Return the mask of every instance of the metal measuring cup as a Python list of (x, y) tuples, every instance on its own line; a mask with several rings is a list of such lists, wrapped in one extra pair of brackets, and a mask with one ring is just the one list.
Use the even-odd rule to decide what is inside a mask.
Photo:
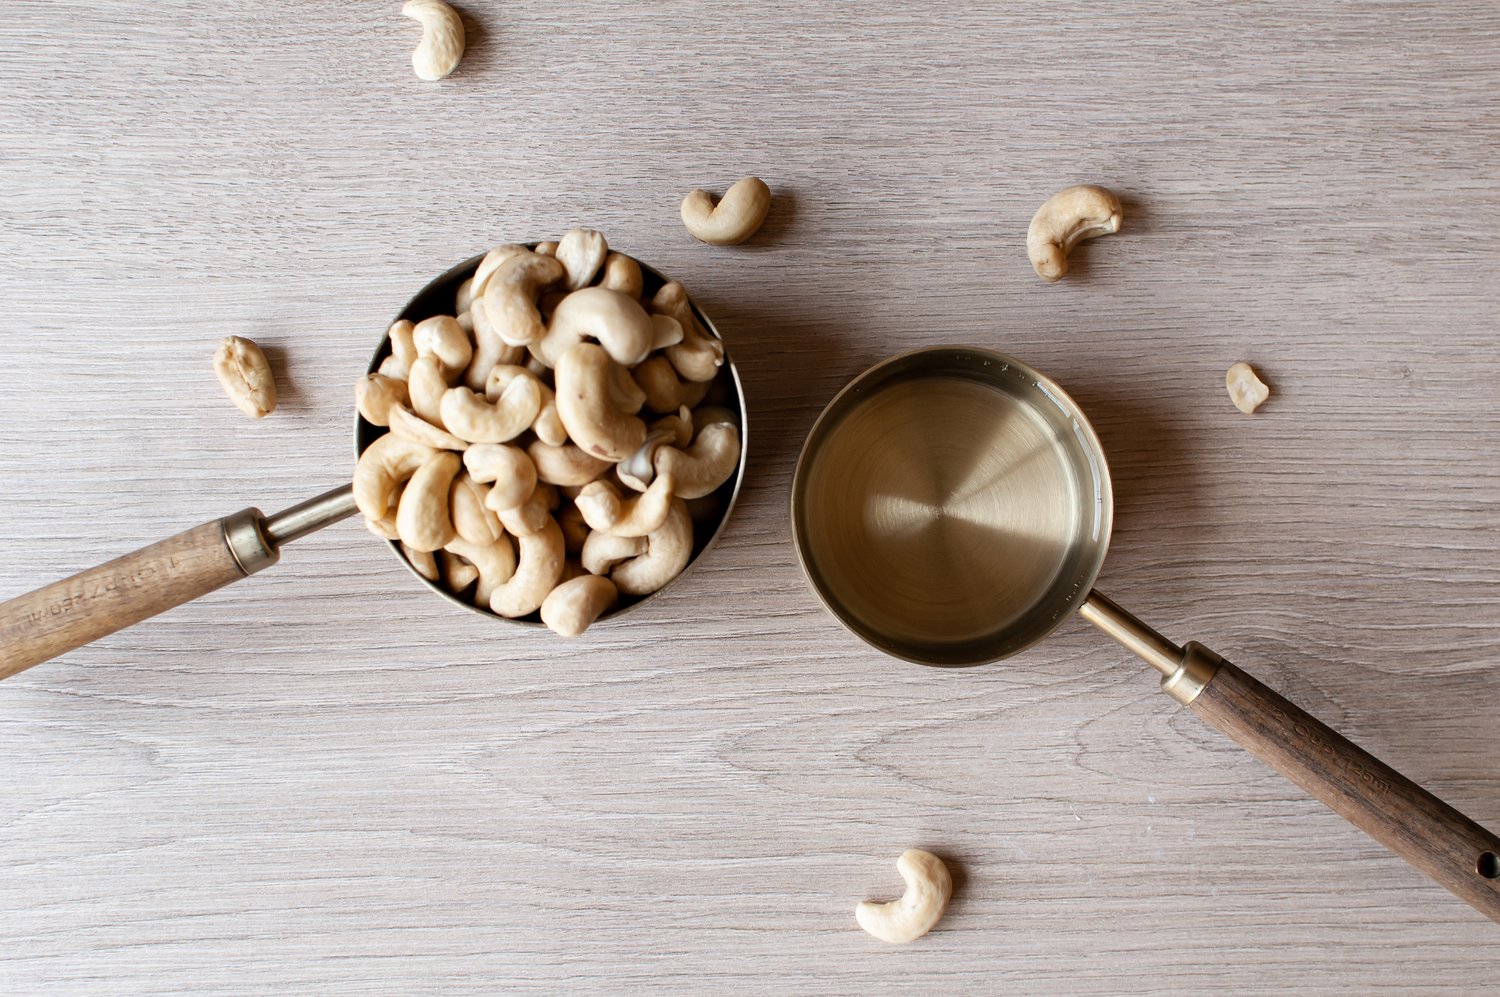
[(1194, 640), (1180, 648), (1093, 588), (1109, 543), (1114, 513), (1110, 475), (1101, 444), (1080, 408), (1055, 382), (1009, 356), (963, 345), (920, 349), (886, 360), (854, 379), (827, 406), (807, 436), (793, 479), (791, 504), (794, 544), (808, 582), (830, 612), (861, 639), (895, 657), (927, 665), (964, 666), (1000, 660), (1036, 644), (1076, 613), (1161, 672), (1164, 692), (1487, 916), (1500, 922), (1500, 839)]
[[(237, 581), (277, 563), (284, 545), (356, 514), (351, 484), (345, 484), (268, 517), (256, 508), (243, 509), (0, 604), (0, 680), (4, 678)], [(748, 414), (738, 372), (727, 349), (715, 385), (725, 396), (715, 402), (738, 413), (742, 451), (735, 475), (710, 497), (721, 509), (712, 521), (695, 522), (693, 557), (678, 579), (685, 575), (722, 532), (735, 503), (745, 472), (748, 443)], [(436, 314), (451, 314), (458, 285), (473, 275), (484, 254), (466, 260), (430, 282), (408, 302), (396, 318), (415, 322)], [(422, 584), (451, 603), (501, 622), (539, 626), (535, 616), (513, 620), (466, 602), (416, 572), (394, 541), (383, 541)], [(354, 437), (356, 457), (385, 430), (356, 417)], [(599, 620), (609, 620), (650, 600), (676, 583), (676, 579), (657, 593), (622, 600)], [(647, 294), (666, 283), (666, 277), (640, 262)], [(374, 372), (392, 349), (388, 336), (383, 336), (367, 369)], [(695, 315), (708, 334), (723, 341), (710, 319), (694, 305)]]

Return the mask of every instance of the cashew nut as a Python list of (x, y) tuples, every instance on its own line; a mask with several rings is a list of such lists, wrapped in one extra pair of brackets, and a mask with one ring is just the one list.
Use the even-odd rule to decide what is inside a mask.
[(616, 410), (628, 415), (635, 415), (644, 407), (646, 400), (645, 392), (633, 379), (628, 368), (615, 364), (610, 364), (608, 388), (610, 405)]
[(376, 426), (388, 426), (390, 409), (408, 402), (407, 382), (376, 373), (365, 375), (356, 385), (356, 406), (359, 413), (366, 421)]
[(541, 482), (534, 489), (531, 495), (519, 506), (498, 511), (498, 517), (506, 532), (515, 537), (528, 536), (543, 529), (559, 499), (556, 489), (550, 485)]
[(466, 314), (471, 320), (475, 342), (473, 357), (463, 376), (463, 384), (476, 392), (484, 389), (489, 372), (497, 365), (517, 364), (526, 354), (525, 347), (509, 345), (501, 339), (498, 331), (490, 321), (482, 298), (472, 302)]
[(474, 299), (473, 289), (475, 281), (472, 276), (460, 283), (456, 291), (454, 314), (461, 319), (464, 314), (468, 312)]
[(618, 596), (616, 586), (608, 579), (592, 574), (586, 574), (560, 583), (546, 597), (539, 608), (542, 622), (561, 637), (577, 637), (615, 602)]
[(603, 347), (589, 343), (578, 343), (562, 355), (555, 372), (558, 413), (569, 436), (578, 446), (591, 455), (613, 462), (625, 459), (643, 443), (646, 433), (643, 421), (616, 408), (612, 400), (610, 389), (616, 366)]
[(645, 491), (624, 500), (609, 482), (595, 481), (585, 486), (573, 502), (593, 531), (625, 536), (641, 537), (659, 529), (666, 520), (674, 493), (674, 481), (669, 473), (657, 477)]
[(648, 433), (641, 447), (624, 460), (615, 465), (615, 473), (623, 484), (637, 492), (644, 492), (655, 478), (654, 459), (656, 451), (661, 447), (673, 442), (677, 434), (670, 428), (653, 428)]
[(699, 189), (691, 191), (682, 202), (680, 212), (683, 223), (692, 236), (702, 242), (717, 245), (734, 245), (746, 241), (762, 225), (771, 204), (771, 194), (768, 187), (758, 178), (751, 176), (738, 181), (729, 188), (716, 206), (713, 197), (709, 192)]
[(907, 943), (921, 937), (935, 926), (945, 911), (952, 894), (952, 878), (945, 865), (937, 856), (919, 849), (909, 849), (898, 858), (896, 866), (907, 887), (901, 899), (883, 903), (864, 901), (855, 907), (855, 919), (863, 929), (878, 939), (892, 943)]
[(564, 566), (565, 553), (563, 537), (555, 521), (550, 516), (541, 531), (518, 538), (519, 551), (517, 567), (511, 578), (495, 588), (489, 603), (492, 610), (498, 614), (510, 618), (524, 616), (537, 610), (551, 591), (556, 587)]
[(464, 454), (464, 463), (475, 481), (493, 484), (485, 499), (486, 507), (496, 511), (514, 508), (522, 504), (529, 498), (537, 483), (537, 470), (530, 457), (517, 447), (501, 444), (479, 444), (470, 447)]
[(412, 54), (412, 65), (417, 76), (424, 81), (438, 81), (451, 74), (460, 62), (465, 46), (465, 36), (462, 20), (454, 9), (440, 0), (406, 0), (402, 7), (402, 14), (421, 23), (424, 31), (422, 39)]
[(654, 464), (656, 476), (671, 475), (675, 480), (677, 494), (684, 499), (695, 499), (710, 494), (731, 477), (739, 463), (740, 445), (738, 428), (731, 423), (715, 422), (704, 427), (686, 450), (666, 446), (657, 451)]
[(407, 380), (407, 386), (411, 409), (424, 420), (435, 426), (444, 427), (441, 412), (441, 401), (449, 386), (440, 361), (434, 356), (429, 355), (420, 357), (412, 363)]
[(388, 414), (388, 422), (392, 434), (435, 449), (462, 451), (467, 448), (468, 442), (429, 423), (415, 414), (403, 405), (397, 405), (392, 407)]
[(633, 369), (632, 377), (646, 394), (646, 407), (655, 412), (665, 413), (675, 411), (684, 406), (691, 407), (699, 403), (707, 393), (710, 386), (707, 381), (686, 381), (680, 378), (676, 370), (665, 356), (651, 357)]
[(513, 439), (528, 429), (539, 413), (542, 399), (539, 382), (528, 374), (511, 382), (493, 403), (464, 386), (449, 388), (442, 398), (440, 410), (444, 424), (457, 436), (472, 443), (500, 443)]
[(588, 534), (581, 547), (581, 563), (586, 570), (596, 575), (608, 575), (619, 563), (638, 556), (646, 552), (649, 543), (644, 536), (624, 537), (601, 531), (593, 531)]
[(545, 335), (531, 346), (532, 355), (555, 369), (567, 350), (588, 338), (596, 339), (616, 362), (630, 368), (644, 360), (650, 351), (656, 334), (651, 318), (637, 300), (603, 287), (587, 287), (570, 294), (557, 305)]
[(644, 289), (643, 275), (639, 265), (634, 259), (619, 253), (610, 252), (605, 261), (599, 286), (616, 291), (630, 298), (639, 299)]
[(547, 332), (537, 307), (537, 300), (542, 289), (562, 279), (566, 273), (563, 265), (555, 258), (527, 251), (507, 257), (485, 283), (483, 301), (485, 314), (502, 340), (511, 346), (527, 346), (540, 340)]
[(647, 536), (647, 549), (645, 553), (616, 565), (610, 576), (621, 593), (631, 595), (646, 595), (659, 590), (679, 574), (691, 560), (693, 545), (693, 525), (685, 504), (681, 498), (674, 498), (666, 520), (661, 527)]
[(575, 228), (566, 233), (558, 243), (555, 255), (567, 271), (566, 286), (568, 290), (575, 291), (587, 286), (591, 283), (608, 255), (608, 247), (604, 235), (591, 229)]
[(1252, 414), (1269, 396), (1270, 388), (1262, 382), (1255, 371), (1248, 363), (1238, 362), (1231, 366), (1226, 373), (1226, 389), (1235, 406), (1246, 415)]
[(1080, 185), (1063, 189), (1044, 202), (1032, 219), (1027, 233), (1027, 252), (1035, 271), (1044, 281), (1055, 282), (1067, 273), (1067, 255), (1078, 242), (1117, 232), (1121, 223), (1121, 203), (1114, 194), (1103, 188), (1090, 185)]
[(652, 351), (660, 350), (677, 345), (683, 341), (685, 335), (682, 325), (673, 317), (653, 312), (650, 317), (654, 328), (654, 335), (652, 345)]
[(564, 536), (565, 548), (569, 553), (580, 553), (590, 532), (581, 515), (573, 504), (567, 503), (557, 512), (556, 519)]
[(387, 336), (391, 346), (391, 353), (382, 362), (378, 370), (380, 374), (399, 380), (407, 380), (410, 366), (418, 358), (413, 339), (413, 324), (405, 319), (397, 321), (390, 326)]
[(258, 420), (273, 411), (276, 405), (276, 386), (270, 366), (261, 348), (251, 340), (236, 336), (224, 338), (215, 352), (213, 362), (216, 375), (228, 397), (241, 412)]
[(451, 451), (441, 451), (428, 458), (412, 476), (399, 501), (396, 525), (402, 542), (413, 550), (428, 552), (437, 550), (453, 540), (457, 534), (450, 515), (449, 495), (453, 480), (461, 468), (459, 455)]
[(440, 577), (436, 558), (432, 552), (417, 551), (402, 543), (401, 550), (403, 555), (421, 577), (430, 581), (437, 582)]
[(516, 555), (507, 537), (502, 537), (497, 543), (486, 545), (474, 544), (462, 538), (456, 538), (446, 546), (445, 550), (466, 560), (477, 569), (479, 582), (474, 598), (476, 605), (488, 606), (496, 590), (512, 578), (516, 569)]
[[(465, 591), (480, 575), (479, 569), (472, 563), (447, 548), (435, 553), (445, 586), (449, 591), (456, 595)], [(510, 544), (506, 543), (507, 550)]]
[(370, 532), (387, 540), (399, 540), (399, 534), (396, 529), (396, 515), (399, 504), (399, 497), (400, 489), (398, 489), (396, 500), (384, 516), (379, 519), (364, 518), (366, 525)]
[(353, 479), (353, 492), (357, 507), (369, 520), (381, 521), (390, 508), (399, 487), (407, 481), (427, 459), (437, 453), (434, 449), (388, 433), (373, 441), (362, 453), (357, 463)]
[(497, 542), (503, 535), (503, 529), (496, 513), (484, 504), (490, 488), (476, 481), (466, 470), (455, 478), (449, 494), (450, 513), (458, 535), (469, 542), (483, 545)]
[(490, 276), (505, 262), (511, 258), (531, 252), (526, 246), (512, 243), (498, 246), (489, 251), (481, 260), (472, 279), (471, 295), (474, 301), (481, 300)]
[(672, 281), (662, 286), (652, 298), (651, 311), (674, 318), (683, 328), (683, 337), (680, 343), (667, 348), (666, 355), (677, 372), (688, 381), (702, 382), (713, 380), (724, 359), (724, 349), (721, 341), (706, 334), (697, 320), (685, 288), (680, 282)]
[(468, 366), (472, 358), (473, 345), (465, 331), (453, 316), (441, 315), (431, 317), (416, 324), (413, 330), (413, 341), (419, 356), (434, 356), (440, 361), (445, 379), (450, 383), (455, 382)]
[(559, 243), (555, 241), (544, 241), (536, 244), (533, 251), (539, 255), (550, 256), (555, 256), (559, 247)]
[(538, 440), (528, 445), (527, 452), (534, 464), (540, 481), (561, 486), (580, 486), (596, 479), (608, 470), (612, 463), (589, 455), (573, 444), (551, 445)]

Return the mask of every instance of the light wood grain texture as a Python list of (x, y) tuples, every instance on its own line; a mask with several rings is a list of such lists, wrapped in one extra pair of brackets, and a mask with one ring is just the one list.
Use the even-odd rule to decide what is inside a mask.
[[(568, 993), (1478, 993), (1494, 988), (1500, 960), (1495, 926), (1158, 693), (1154, 676), (1079, 622), (1006, 664), (942, 673), (879, 657), (827, 618), (800, 578), (787, 535), (786, 490), (801, 437), (840, 384), (893, 351), (963, 340), (1014, 353), (1059, 380), (1091, 415), (1113, 463), (1118, 525), (1101, 587), (1172, 638), (1199, 639), (1492, 830), (1500, 823), (1500, 404), (1500, 60), (1496, 4), (979, 4), (464, 2), (469, 53), (450, 79), (426, 85), (409, 68), (419, 29), (385, 2), (225, 4), (12, 0), (0, 32), (0, 599), (249, 504), (277, 510), (348, 479), (353, 385), (389, 320), (428, 278), (490, 244), (555, 236), (582, 222), (686, 284), (730, 341), (751, 407), (749, 475), (733, 523), (691, 579), (642, 611), (572, 642), (486, 622), (429, 597), (378, 541), (351, 522), (290, 545), (278, 567), (0, 684), (0, 991), (7, 994)], [(911, 947), (884, 947), (853, 926), (854, 903), (898, 892), (890, 864), (908, 846), (939, 852), (957, 872), (957, 896), (939, 928)], [(1076, 181), (1106, 184), (1126, 201), (1122, 233), (1081, 246), (1059, 285), (1042, 285), (1024, 256), (1025, 226), (1042, 198)], [(680, 197), (754, 173), (778, 195), (763, 230), (742, 247), (704, 247), (681, 228)], [(281, 387), (277, 413), (252, 423), (223, 398), (209, 358), (229, 333), (266, 346)], [(1224, 369), (1250, 360), (1275, 392), (1252, 418), (1229, 404)]]

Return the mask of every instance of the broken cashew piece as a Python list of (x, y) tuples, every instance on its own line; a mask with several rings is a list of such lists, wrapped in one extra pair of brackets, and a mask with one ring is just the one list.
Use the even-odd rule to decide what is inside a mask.
[(670, 474), (659, 475), (642, 493), (623, 500), (617, 489), (607, 481), (595, 481), (585, 486), (573, 501), (591, 530), (622, 536), (643, 537), (660, 528), (666, 520), (674, 493), (674, 482)]
[(546, 597), (539, 608), (542, 622), (561, 637), (578, 637), (606, 610), (616, 601), (618, 594), (616, 587), (609, 579), (595, 574), (586, 574), (560, 583)]
[(576, 228), (567, 232), (558, 243), (555, 255), (567, 271), (566, 286), (568, 290), (575, 291), (588, 286), (593, 280), (609, 254), (607, 243), (603, 235), (595, 230)]
[(442, 397), (440, 411), (444, 424), (457, 436), (471, 443), (502, 443), (515, 438), (528, 429), (539, 413), (542, 400), (539, 382), (529, 374), (513, 380), (493, 403), (465, 386), (449, 388)]
[(610, 388), (617, 366), (603, 347), (590, 343), (578, 343), (562, 355), (555, 372), (557, 411), (570, 438), (587, 453), (610, 462), (622, 460), (639, 448), (645, 439), (646, 431), (643, 420), (619, 410), (612, 399)]
[(1055, 282), (1067, 273), (1067, 255), (1078, 242), (1119, 231), (1121, 220), (1121, 205), (1118, 197), (1106, 189), (1090, 185), (1079, 185), (1059, 191), (1042, 204), (1031, 221), (1027, 236), (1028, 255), (1035, 271), (1044, 281)]
[(758, 178), (751, 176), (742, 179), (731, 186), (717, 204), (709, 192), (699, 189), (691, 191), (682, 202), (680, 212), (683, 224), (694, 238), (712, 245), (734, 245), (746, 241), (763, 223), (771, 203), (771, 193), (766, 184)]
[(567, 350), (586, 339), (596, 339), (617, 363), (631, 367), (643, 361), (651, 350), (656, 337), (656, 328), (650, 316), (636, 299), (603, 287), (587, 287), (567, 295), (556, 307), (545, 335), (530, 347), (533, 355), (549, 366), (556, 368)]
[(392, 434), (435, 449), (461, 451), (467, 448), (468, 442), (425, 421), (402, 404), (391, 407), (388, 423)]
[(457, 536), (450, 512), (449, 495), (453, 481), (462, 465), (458, 454), (451, 451), (439, 451), (425, 461), (412, 476), (400, 498), (396, 522), (397, 531), (404, 545), (418, 552), (433, 552), (451, 542)]
[(564, 278), (566, 271), (558, 259), (527, 251), (505, 258), (485, 283), (482, 301), (485, 314), (504, 343), (513, 346), (530, 346), (548, 333), (537, 306), (542, 290)]
[(647, 536), (647, 549), (645, 553), (617, 565), (609, 574), (620, 592), (629, 595), (646, 595), (657, 591), (681, 573), (691, 559), (693, 544), (693, 525), (685, 504), (681, 498), (673, 498), (667, 518), (661, 527)]
[(675, 479), (677, 494), (684, 499), (697, 499), (712, 493), (732, 476), (739, 463), (740, 449), (739, 431), (732, 423), (715, 422), (704, 427), (686, 450), (664, 446), (656, 452), (654, 464), (657, 477), (669, 475)]
[(424, 81), (438, 81), (450, 75), (460, 62), (465, 46), (465, 36), (462, 20), (454, 9), (440, 0), (407, 0), (402, 7), (402, 15), (421, 22), (424, 36), (412, 54), (412, 65), (417, 76)]
[(1269, 387), (1261, 381), (1254, 369), (1248, 363), (1238, 362), (1231, 366), (1226, 373), (1226, 389), (1234, 405), (1243, 413), (1247, 415), (1251, 414), (1269, 397), (1270, 391)]
[(251, 340), (236, 335), (224, 339), (215, 352), (213, 362), (216, 375), (228, 397), (240, 411), (253, 418), (259, 419), (275, 410), (277, 398), (275, 382), (269, 363), (260, 347)]
[(437, 450), (388, 433), (374, 440), (361, 455), (357, 463), (353, 479), (353, 492), (358, 510), (372, 521), (382, 521), (392, 505), (397, 491)]
[(509, 618), (524, 616), (538, 609), (557, 584), (563, 570), (565, 557), (564, 541), (560, 529), (550, 515), (542, 530), (527, 536), (518, 538), (518, 560), (515, 574), (495, 589), (490, 600), (490, 608), (499, 615)]
[(390, 413), (395, 406), (407, 404), (408, 398), (407, 382), (376, 373), (366, 375), (356, 385), (356, 406), (359, 413), (366, 421), (376, 426), (388, 426)]
[(860, 927), (878, 939), (892, 943), (905, 943), (913, 941), (930, 931), (937, 923), (945, 911), (952, 894), (952, 878), (945, 865), (937, 856), (919, 849), (909, 849), (900, 856), (896, 863), (898, 872), (906, 883), (906, 891), (900, 899), (882, 903), (863, 901), (855, 907), (855, 917)]

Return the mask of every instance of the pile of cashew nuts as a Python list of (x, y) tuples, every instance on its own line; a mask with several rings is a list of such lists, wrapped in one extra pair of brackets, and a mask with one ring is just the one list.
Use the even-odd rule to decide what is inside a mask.
[(648, 295), (640, 266), (628, 256), (610, 252), (603, 235), (575, 228), (556, 243), (499, 246), (457, 290), (454, 313), (395, 323), (389, 331), (391, 354), (356, 386), (357, 408), (367, 423), (389, 429), (363, 450), (354, 477), (354, 497), (372, 532), (399, 543), (409, 563), (428, 580), (505, 618), (520, 618), (539, 612), (542, 623), (563, 636), (577, 636), (622, 597), (641, 597), (661, 589), (687, 566), (694, 551), (694, 519), (719, 515), (710, 497), (740, 466), (740, 431), (735, 412), (712, 403), (724, 360), (723, 343), (702, 329), (683, 285), (670, 281)]

